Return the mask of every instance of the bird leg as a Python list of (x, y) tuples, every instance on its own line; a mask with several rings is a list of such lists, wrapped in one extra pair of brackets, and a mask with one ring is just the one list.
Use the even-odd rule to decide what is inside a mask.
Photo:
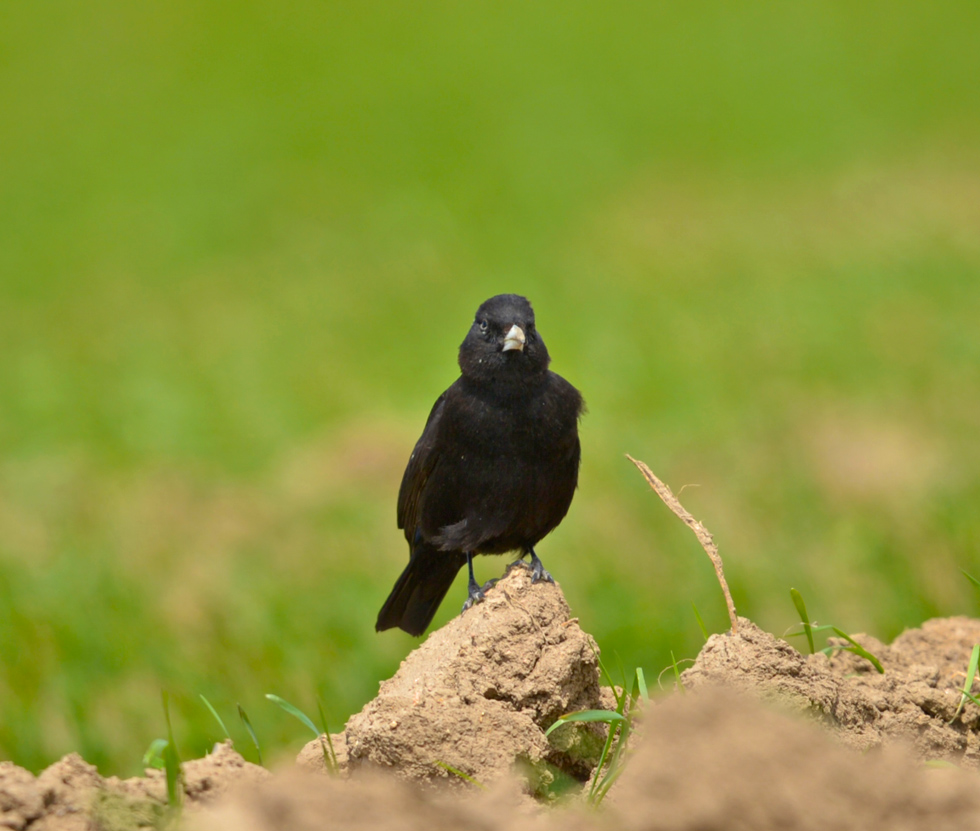
[(472, 606), (485, 600), (485, 592), (494, 585), (497, 581), (496, 579), (490, 580), (481, 587), (476, 581), (473, 569), (472, 560), (472, 554), (468, 552), (466, 554), (469, 573), (468, 592), (468, 599), (463, 603), (462, 612), (464, 612)]
[(531, 556), (532, 584), (541, 581), (555, 583), (554, 579), (550, 573), (544, 568), (543, 564), (532, 548), (529, 552)]
[[(505, 574), (518, 565), (527, 566), (531, 569), (532, 575), (532, 583), (542, 582), (540, 581), (555, 583), (554, 579), (550, 573), (545, 569), (541, 561), (532, 548), (522, 554), (520, 558), (508, 565)], [(530, 553), (531, 559), (530, 564), (525, 564), (523, 557)]]

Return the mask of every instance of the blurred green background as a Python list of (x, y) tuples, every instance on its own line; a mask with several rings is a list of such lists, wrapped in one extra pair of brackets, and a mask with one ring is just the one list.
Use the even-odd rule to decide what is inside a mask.
[[(718, 540), (739, 610), (779, 635), (796, 620), (787, 589), (800, 588), (815, 619), (889, 638), (933, 615), (978, 612), (977, 597), (959, 568), (980, 572), (980, 13), (977, 3), (406, 3), (38, 2), (0, 6), (0, 754), (34, 770), (75, 749), (107, 773), (134, 774), (149, 741), (164, 733), (160, 689), (170, 690), (180, 753), (200, 756), (219, 732), (197, 695), (209, 697), (252, 759), (234, 704), (245, 706), (269, 757), (299, 749), (304, 728), (262, 697), (273, 691), (313, 714), (320, 695), (335, 729), (370, 698), (416, 642), (399, 632), (374, 634), (375, 616), (408, 555), (394, 516), (399, 477), (433, 400), (456, 376), (456, 349), (482, 299), (503, 291), (529, 295), (557, 369), (586, 394), (580, 489), (567, 520), (538, 550), (611, 665), (644, 666), (649, 676), (700, 647), (692, 600), (715, 632), (727, 621), (709, 560), (622, 455), (641, 457), (680, 495)], [(456, 614), (465, 592), (460, 580), (436, 621)], [(498, 575), (505, 560), (479, 560), (480, 579)]]

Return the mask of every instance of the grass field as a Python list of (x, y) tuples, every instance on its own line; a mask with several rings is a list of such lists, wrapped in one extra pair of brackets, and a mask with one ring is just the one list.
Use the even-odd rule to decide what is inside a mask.
[[(538, 550), (610, 665), (645, 666), (649, 678), (702, 641), (691, 602), (717, 632), (728, 619), (709, 563), (691, 536), (649, 491), (623, 453), (641, 458), (679, 493), (686, 506), (716, 534), (739, 611), (779, 634), (797, 619), (787, 590), (797, 586), (817, 620), (888, 638), (934, 614), (977, 613), (977, 594), (959, 570), (980, 574), (980, 224), (980, 8), (975, 4), (668, 4), (236, 3), (133, 4), (101, 0), (80, 7), (54, 2), (6, 4), (0, 18), (0, 755), (34, 770), (75, 749), (107, 773), (133, 774), (148, 743), (165, 732), (159, 690), (169, 690), (182, 756), (202, 754), (218, 730), (198, 695), (214, 703), (247, 756), (251, 751), (234, 709), (242, 702), (269, 756), (298, 749), (304, 728), (262, 697), (274, 692), (315, 714), (319, 695), (335, 728), (366, 702), (414, 643), (407, 635), (373, 632), (374, 617), (408, 554), (394, 517), (399, 477), (433, 400), (456, 376), (455, 353), (479, 301), (504, 290), (530, 296), (554, 364), (587, 398), (580, 490), (565, 522)], [(465, 592), (460, 580), (436, 621), (455, 615)], [(482, 559), (479, 577), (497, 576), (506, 561)]]

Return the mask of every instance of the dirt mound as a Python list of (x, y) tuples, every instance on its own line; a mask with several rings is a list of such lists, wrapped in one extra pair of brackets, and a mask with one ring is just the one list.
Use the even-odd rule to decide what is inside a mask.
[(980, 785), (973, 774), (956, 770), (925, 770), (899, 749), (860, 755), (832, 741), (824, 730), (726, 690), (707, 690), (695, 695), (676, 696), (653, 708), (644, 725), (645, 738), (610, 795), (612, 825), (620, 828), (677, 831), (701, 829), (785, 829), (897, 829), (980, 829)]
[(578, 804), (554, 808), (530, 804), (520, 799), (521, 783), (503, 779), (490, 791), (419, 788), (389, 776), (359, 775), (347, 780), (295, 775), (279, 777), (195, 816), (193, 831), (281, 831), (314, 831), (321, 828), (420, 831), (479, 829), (487, 831), (703, 831), (707, 829), (813, 831), (877, 828), (938, 831), (980, 828), (980, 788), (973, 774), (956, 770), (925, 770), (897, 750), (861, 755), (839, 745), (817, 726), (729, 692), (706, 691), (696, 695), (675, 696), (653, 707), (645, 721), (645, 737), (600, 813)]
[[(444, 782), (441, 787), (419, 787), (419, 783), (369, 770), (351, 779), (330, 778), (303, 771), (291, 771), (258, 788), (241, 792), (237, 798), (222, 801), (212, 808), (198, 814), (189, 825), (191, 831), (318, 831), (322, 829), (348, 829), (360, 831), (461, 831), (466, 828), (487, 831), (516, 831), (553, 828), (541, 808), (528, 805), (516, 780), (499, 780), (489, 791), (452, 789)], [(575, 815), (576, 822), (562, 826), (566, 831), (595, 826)]]
[[(508, 774), (519, 759), (536, 766), (545, 763), (584, 782), (597, 761), (603, 735), (600, 729), (559, 728), (550, 742), (543, 733), (562, 713), (602, 707), (596, 644), (571, 617), (562, 593), (555, 584), (532, 584), (529, 567), (514, 567), (487, 593), (485, 601), (436, 631), (404, 660), (394, 677), (382, 683), (378, 696), (348, 721), (344, 734), (334, 738), (344, 743), (349, 771), (375, 766), (417, 780), (460, 779), (447, 771), (447, 765), (486, 784)], [(317, 741), (306, 747), (300, 758), (322, 767), (322, 751)]]
[(844, 743), (861, 751), (893, 741), (908, 744), (921, 760), (944, 759), (965, 767), (976, 768), (980, 762), (980, 709), (968, 702), (960, 709), (960, 694), (973, 645), (980, 642), (980, 621), (960, 617), (928, 621), (921, 629), (905, 631), (890, 647), (863, 633), (853, 637), (879, 660), (886, 672), (879, 674), (869, 661), (849, 652), (837, 652), (831, 660), (821, 653), (805, 656), (748, 621), (740, 618), (738, 634), (712, 635), (691, 668), (681, 675), (684, 685), (692, 690), (711, 685), (739, 689), (783, 702), (796, 709), (820, 717), (832, 727)]
[[(44, 770), (37, 777), (9, 762), (0, 762), (0, 828), (36, 831), (90, 831), (94, 829), (136, 828), (156, 824), (163, 815), (166, 802), (166, 784), (162, 771), (149, 770), (147, 776), (121, 780), (115, 777), (103, 779), (94, 767), (75, 754), (70, 754)], [(216, 746), (213, 752), (204, 758), (183, 764), (185, 802), (193, 810), (244, 784), (253, 784), (272, 776), (268, 771), (246, 762), (227, 742)]]

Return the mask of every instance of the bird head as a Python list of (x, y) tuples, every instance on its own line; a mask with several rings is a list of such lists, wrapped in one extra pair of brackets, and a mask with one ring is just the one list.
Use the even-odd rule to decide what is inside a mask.
[(469, 331), (460, 348), (459, 364), (464, 376), (472, 380), (487, 382), (504, 382), (508, 379), (526, 379), (542, 373), (547, 369), (550, 359), (547, 349), (536, 329), (533, 309), (526, 298), (512, 293), (491, 297), (479, 307)]

